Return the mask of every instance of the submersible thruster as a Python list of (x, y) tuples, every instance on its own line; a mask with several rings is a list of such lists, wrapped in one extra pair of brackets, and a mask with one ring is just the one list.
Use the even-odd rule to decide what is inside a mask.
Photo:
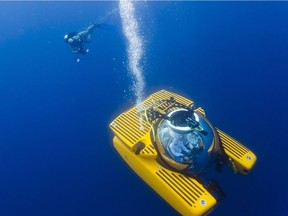
[(165, 90), (161, 90), (144, 99), (141, 104), (142, 127), (139, 127), (139, 114), (136, 106), (121, 114), (111, 122), (110, 127), (114, 133), (113, 144), (117, 151), (126, 162), (144, 181), (176, 210), (182, 215), (208, 215), (213, 209), (223, 192), (218, 183), (211, 181), (205, 185), (201, 180), (201, 174), (211, 167), (214, 164), (225, 164), (232, 168), (235, 173), (246, 175), (251, 170), (257, 159), (254, 153), (240, 143), (218, 128), (214, 127), (206, 117), (203, 108), (195, 106), (193, 101), (174, 93)]

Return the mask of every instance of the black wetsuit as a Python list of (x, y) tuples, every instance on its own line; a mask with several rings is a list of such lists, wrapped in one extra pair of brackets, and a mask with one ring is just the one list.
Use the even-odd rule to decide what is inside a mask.
[[(68, 37), (67, 41), (70, 46), (72, 50), (72, 53), (78, 54), (77, 53), (85, 55), (87, 52), (87, 50), (84, 44), (84, 41), (81, 35), (75, 32), (72, 32), (67, 35)], [(73, 42), (71, 43), (68, 42), (69, 39), (73, 39)]]
[[(65, 36), (65, 40), (70, 46), (72, 50), (72, 53), (77, 54), (81, 54), (86, 55), (86, 54), (88, 51), (85, 46), (84, 44), (90, 42), (92, 38), (91, 35), (93, 31), (96, 27), (100, 27), (100, 24), (94, 24), (92, 25), (91, 25), (87, 28), (84, 30), (80, 32), (71, 32)], [(70, 39), (74, 40), (71, 42), (69, 42)]]

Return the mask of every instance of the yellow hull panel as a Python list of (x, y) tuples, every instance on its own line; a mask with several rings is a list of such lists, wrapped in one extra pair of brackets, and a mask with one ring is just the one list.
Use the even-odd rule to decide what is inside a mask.
[(161, 166), (154, 160), (142, 158), (141, 156), (137, 155), (133, 152), (122, 142), (115, 136), (113, 140), (114, 146), (120, 155), (133, 170), (151, 187), (165, 200), (182, 215), (186, 216), (191, 215), (195, 216), (199, 215), (203, 215), (209, 211), (216, 203), (216, 201), (212, 195), (200, 184), (194, 179), (186, 176), (179, 173), (168, 170)]
[(235, 164), (235, 172), (246, 175), (251, 170), (255, 163), (257, 159), (256, 155), (246, 147), (219, 129), (217, 129), (217, 131), (221, 139), (224, 150), (227, 155)]

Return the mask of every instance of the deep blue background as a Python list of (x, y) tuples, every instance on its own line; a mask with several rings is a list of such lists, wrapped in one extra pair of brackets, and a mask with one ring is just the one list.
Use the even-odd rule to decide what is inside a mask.
[[(179, 215), (133, 173), (113, 149), (111, 132), (108, 125), (117, 115), (133, 105), (134, 99), (131, 90), (131, 76), (127, 71), (127, 60), (125, 39), (121, 31), (121, 22), (117, 11), (104, 21), (109, 28), (94, 31), (93, 42), (89, 44), (90, 52), (77, 63), (63, 39), (64, 34), (70, 31), (77, 31), (100, 19), (119, 5), (115, 2), (0, 2), (0, 9), (0, 165), (0, 216), (77, 215)], [(135, 4), (145, 47), (145, 56), (142, 63), (146, 81), (146, 95), (163, 88), (176, 92), (193, 99), (206, 110), (207, 116), (215, 125), (228, 133), (253, 150), (258, 155), (258, 160), (252, 172), (247, 176), (234, 175), (230, 169), (216, 177), (227, 194), (226, 198), (215, 210), (212, 215), (288, 215), (287, 203), (288, 197), (287, 141), (288, 57), (288, 2), (138, 2)]]

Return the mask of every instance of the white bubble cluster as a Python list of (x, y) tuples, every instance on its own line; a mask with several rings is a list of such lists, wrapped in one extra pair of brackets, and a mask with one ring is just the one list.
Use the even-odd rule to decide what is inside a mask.
[(140, 118), (140, 128), (142, 128), (142, 122), (141, 109), (142, 111), (141, 104), (142, 99), (143, 101), (145, 83), (140, 62), (142, 58), (143, 54), (143, 43), (141, 38), (139, 35), (139, 28), (138, 23), (135, 17), (135, 11), (134, 6), (132, 0), (119, 0), (119, 7), (120, 15), (122, 23), (122, 29), (128, 43), (127, 51), (128, 57), (128, 65), (133, 77), (133, 91), (136, 98), (136, 104), (137, 108)]

